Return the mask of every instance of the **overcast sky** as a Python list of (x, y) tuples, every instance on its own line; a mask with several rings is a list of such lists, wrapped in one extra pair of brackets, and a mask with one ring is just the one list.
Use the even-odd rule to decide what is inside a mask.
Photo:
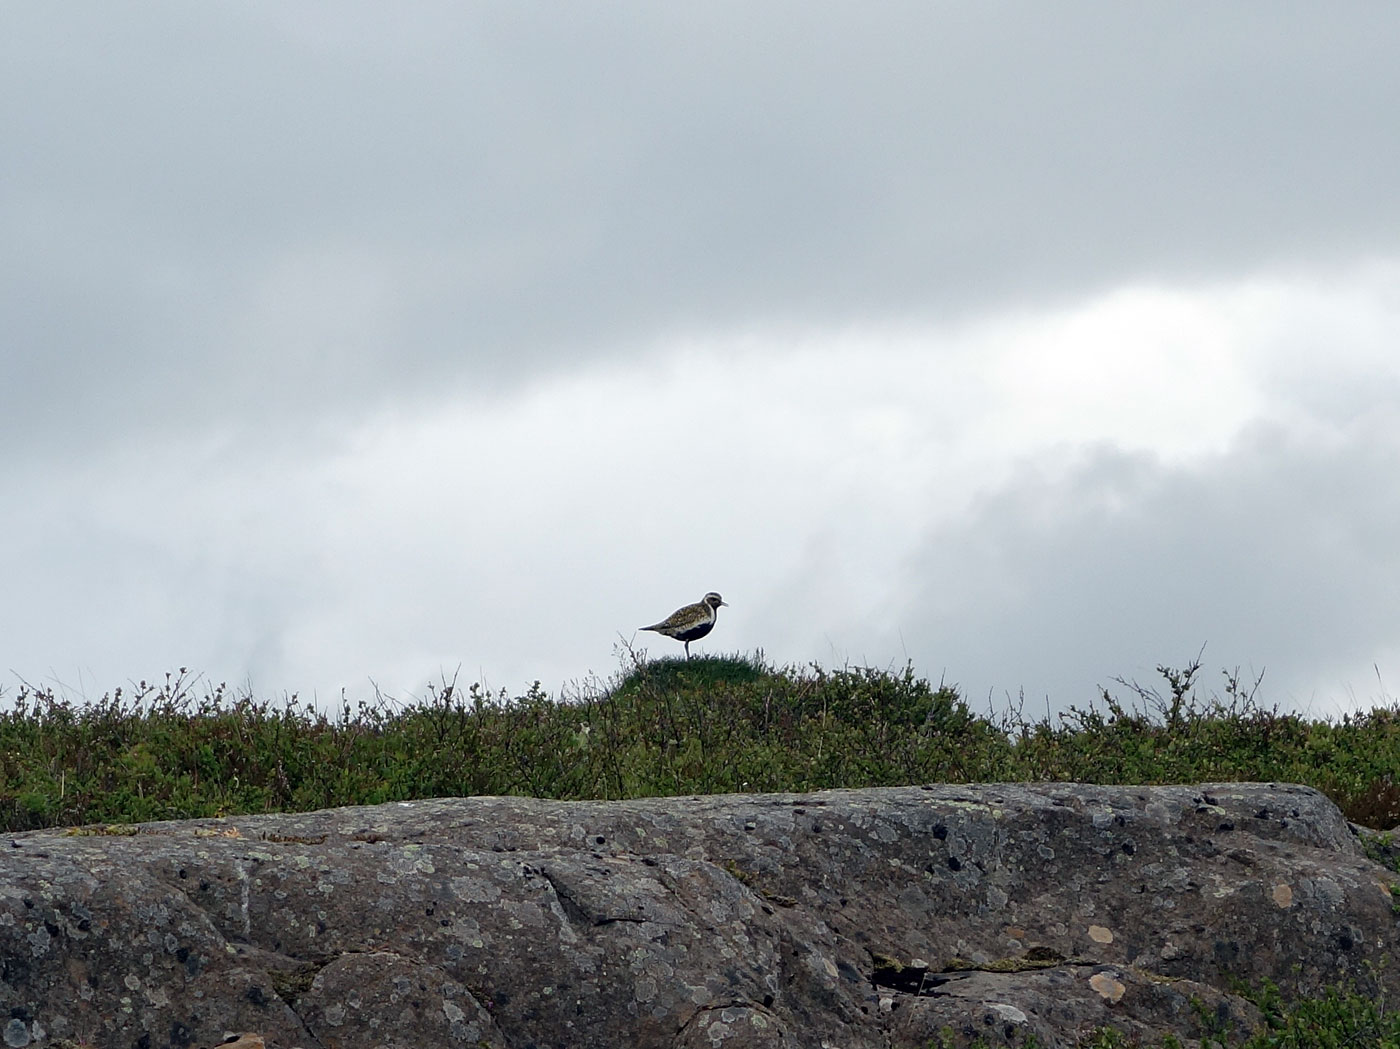
[(714, 589), (731, 603), (696, 652), (763, 651), (772, 662), (903, 666), (958, 685), (979, 708), (1025, 693), (1029, 712), (1089, 703), (1101, 686), (1203, 655), (1212, 689), (1223, 666), (1265, 675), (1261, 699), (1318, 715), (1370, 706), (1400, 691), (1400, 6), (1387, 3), (551, 3), (34, 3), (5, 5), (0, 39), (0, 686), (48, 682), (90, 696), (182, 666), (269, 697), (410, 696), (444, 673), (513, 690), (613, 674), (623, 640), (669, 656), (681, 646), (635, 629)]

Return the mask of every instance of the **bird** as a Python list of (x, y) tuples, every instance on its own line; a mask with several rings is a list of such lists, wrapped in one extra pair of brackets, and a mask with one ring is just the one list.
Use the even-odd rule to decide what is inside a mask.
[(638, 629), (656, 632), (683, 642), (685, 646), (686, 658), (689, 659), (689, 642), (705, 636), (711, 631), (717, 621), (717, 607), (728, 605), (717, 592), (709, 592), (698, 602), (682, 607), (660, 622)]

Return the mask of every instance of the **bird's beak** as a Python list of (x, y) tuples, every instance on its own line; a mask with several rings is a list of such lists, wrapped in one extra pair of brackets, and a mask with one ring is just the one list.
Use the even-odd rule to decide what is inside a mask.
[(720, 605), (725, 607), (729, 607), (729, 603), (722, 600), (721, 599)]

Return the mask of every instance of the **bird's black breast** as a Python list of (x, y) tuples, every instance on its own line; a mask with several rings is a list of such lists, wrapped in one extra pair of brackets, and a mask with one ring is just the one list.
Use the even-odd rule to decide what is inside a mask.
[(671, 635), (676, 639), (686, 642), (704, 637), (711, 631), (714, 625), (714, 621), (707, 621), (684, 629)]

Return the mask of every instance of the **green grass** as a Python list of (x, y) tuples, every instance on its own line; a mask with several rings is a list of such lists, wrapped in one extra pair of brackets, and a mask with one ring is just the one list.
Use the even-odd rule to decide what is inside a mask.
[[(1385, 999), (1359, 993), (1349, 986), (1330, 987), (1319, 997), (1285, 1001), (1274, 986), (1266, 984), (1263, 988), (1243, 992), (1264, 1014), (1263, 1028), (1249, 1035), (1237, 1036), (1210, 1033), (1212, 1025), (1208, 1022), (1191, 1037), (1200, 1039), (1201, 1049), (1400, 1049), (1400, 1014), (1391, 1009)], [(1129, 1038), (1115, 1028), (1105, 1027), (1080, 1040), (1075, 1049), (1181, 1049), (1183, 1042), (1171, 1033), (1160, 1039), (1146, 1042)], [(985, 1039), (957, 1040), (950, 1029), (946, 1029), (929, 1043), (927, 1049), (994, 1049)], [(1017, 1049), (1040, 1049), (1039, 1040), (1032, 1035), (1017, 1044)]]
[(1140, 783), (1253, 780), (1307, 782), (1331, 796), (1351, 819), (1374, 828), (1400, 824), (1400, 709), (1392, 706), (1327, 722), (1265, 708), (1228, 673), (1222, 694), (1203, 695), (1197, 662), (1182, 670), (1162, 666), (1163, 692), (1124, 682), (1127, 700), (1105, 691), (1098, 704), (1033, 721), (1015, 712), (992, 718), (974, 713), (952, 685), (933, 685), (909, 667), (896, 671), (866, 668), (775, 668), (759, 655), (637, 661), (614, 677), (549, 696), (537, 685), (516, 697), (445, 683), (414, 702), (364, 701), (327, 714), (291, 696), (276, 702), (205, 685), (185, 672), (78, 703), (48, 688), (23, 685), (0, 713), (0, 830), (279, 811), (452, 795), (513, 794), (565, 799), (605, 799), (743, 791), (792, 791), (932, 782), (1045, 781)]

